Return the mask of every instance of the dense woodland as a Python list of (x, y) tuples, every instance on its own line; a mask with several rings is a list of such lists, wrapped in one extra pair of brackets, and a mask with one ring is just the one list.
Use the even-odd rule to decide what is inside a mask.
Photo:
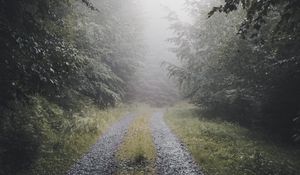
[[(205, 114), (214, 117), (236, 122), (255, 130), (263, 130), (276, 140), (298, 142), (300, 138), (300, 120), (299, 115), (300, 83), (300, 54), (299, 50), (300, 46), (300, 1), (296, 0), (283, 1), (279, 0), (265, 0), (261, 1), (251, 0), (229, 0), (223, 1), (215, 0), (210, 3), (196, 0), (188, 0), (187, 8), (193, 18), (193, 22), (188, 25), (180, 22), (174, 14), (169, 14), (169, 19), (173, 21), (172, 28), (177, 35), (169, 40), (177, 45), (174, 49), (183, 66), (169, 65), (170, 75), (177, 78), (185, 97), (198, 105)], [(207, 20), (203, 18), (205, 12)], [(207, 6), (212, 7), (207, 10)]]
[[(14, 174), (27, 168), (43, 153), (52, 151), (60, 147), (60, 141), (66, 139), (63, 135), (67, 135), (77, 130), (76, 119), (85, 117), (83, 110), (87, 105), (95, 105), (103, 110), (123, 103), (135, 101), (138, 97), (136, 88), (145, 89), (149, 87), (149, 79), (139, 80), (136, 71), (142, 66), (144, 48), (141, 38), (142, 25), (139, 18), (136, 2), (131, 0), (99, 0), (92, 3), (87, 0), (0, 0), (0, 166), (0, 174)], [(191, 23), (182, 23), (173, 12), (168, 17), (172, 24), (171, 28), (176, 35), (168, 40), (175, 45), (173, 49), (180, 61), (180, 65), (165, 64), (171, 77), (177, 80), (184, 97), (198, 106), (201, 112), (205, 115), (239, 123), (254, 130), (261, 130), (277, 141), (294, 144), (299, 143), (300, 137), (300, 51), (300, 0), (224, 0), (212, 0), (208, 3), (200, 0), (186, 0), (186, 8), (193, 19)], [(155, 87), (153, 92), (143, 97), (151, 100), (151, 94), (155, 94)], [(162, 94), (155, 98), (166, 97)], [(154, 73), (155, 78), (160, 76)], [(142, 81), (146, 84), (137, 84)], [(164, 101), (160, 105), (168, 103)]]
[[(75, 113), (79, 113), (79, 117), (86, 117), (80, 113), (85, 104), (94, 104), (101, 108), (105, 108), (116, 105), (127, 99), (128, 90), (131, 86), (128, 82), (133, 78), (141, 57), (139, 53), (140, 44), (139, 39), (140, 31), (138, 22), (136, 18), (134, 6), (132, 1), (104, 0), (98, 1), (93, 4), (86, 0), (30, 0), (26, 1), (14, 0), (0, 1), (0, 50), (1, 55), (0, 68), (0, 154), (1, 174), (14, 174), (18, 171), (28, 166), (43, 152), (50, 152), (59, 146), (59, 139), (64, 140), (63, 135), (76, 129)], [(49, 143), (54, 136), (58, 142)]]

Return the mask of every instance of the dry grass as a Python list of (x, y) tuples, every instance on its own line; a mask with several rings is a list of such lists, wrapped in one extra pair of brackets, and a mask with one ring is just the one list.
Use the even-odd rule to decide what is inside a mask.
[(131, 174), (129, 175), (155, 174), (155, 155), (156, 157), (155, 147), (152, 138), (151, 132), (149, 127), (150, 111), (144, 108), (142, 113), (137, 118), (129, 129), (124, 141), (117, 153), (117, 157), (119, 161), (119, 167), (118, 174), (125, 175)]
[[(26, 174), (30, 175), (41, 174), (50, 174), (63, 175), (81, 156), (87, 152), (90, 148), (113, 123), (119, 120), (127, 113), (131, 111), (136, 110), (136, 107), (122, 106), (105, 110), (99, 110), (96, 106), (90, 105), (86, 105), (81, 112), (72, 116), (75, 118), (73, 122), (66, 120), (63, 133), (55, 133), (49, 131), (45, 133), (48, 139), (43, 148), (46, 151), (42, 151), (40, 157), (34, 162), (29, 171), (21, 172), (22, 175)], [(52, 145), (58, 145), (55, 147)]]

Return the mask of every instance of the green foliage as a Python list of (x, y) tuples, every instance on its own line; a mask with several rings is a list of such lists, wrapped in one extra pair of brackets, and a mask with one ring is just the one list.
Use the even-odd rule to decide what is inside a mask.
[[(296, 139), (299, 134), (299, 127), (295, 121), (299, 111), (299, 82), (300, 78), (299, 71), (299, 28), (294, 28), (293, 32), (279, 31), (278, 26), (282, 24), (283, 14), (276, 12), (282, 8), (282, 3), (277, 3), (265, 8), (260, 6), (270, 1), (251, 1), (250, 6), (243, 9), (236, 9), (239, 1), (226, 1), (227, 6), (216, 8), (212, 11), (218, 10), (228, 12), (235, 11), (226, 15), (222, 14), (215, 14), (207, 20), (202, 14), (196, 13), (192, 13), (194, 16), (194, 22), (190, 25), (184, 25), (175, 20), (173, 28), (177, 35), (170, 40), (176, 44), (176, 53), (182, 63), (182, 66), (169, 65), (170, 75), (177, 78), (186, 96), (205, 111), (209, 113), (230, 121), (236, 121), (246, 126), (253, 128), (262, 128), (271, 133), (271, 137), (280, 135), (284, 141), (292, 140), (293, 134)], [(235, 34), (240, 30), (240, 23), (246, 18), (254, 18), (246, 21), (247, 25), (255, 25), (256, 16), (264, 19), (264, 25), (257, 29), (248, 28), (244, 31), (255, 33), (258, 35), (252, 37), (247, 34), (249, 36), (244, 39)], [(202, 11), (206, 9), (206, 5), (196, 1), (189, 1), (198, 5), (193, 4), (193, 10)], [(291, 18), (298, 19), (298, 13), (291, 9)], [(211, 6), (216, 6), (220, 1), (216, 0), (211, 2)], [(290, 30), (293, 20), (285, 22), (292, 23), (287, 25)], [(268, 10), (267, 14), (259, 12)], [(287, 4), (293, 2), (288, 0)], [(277, 10), (272, 11), (271, 7)]]
[[(85, 151), (110, 119), (101, 115), (102, 119), (83, 117), (87, 112), (75, 115), (83, 110), (87, 102), (91, 107), (93, 103), (102, 109), (115, 106), (122, 102), (127, 94), (127, 87), (138, 64), (139, 54), (138, 48), (139, 44), (137, 31), (134, 27), (138, 23), (131, 11), (135, 6), (131, 0), (122, 1), (114, 0), (101, 0), (94, 4), (87, 0), (11, 0), (9, 1), (0, 1), (0, 129), (0, 163), (1, 167), (0, 174), (14, 174), (29, 167), (36, 169), (32, 174), (43, 174), (54, 171), (50, 165), (62, 163), (53, 174), (62, 173), (72, 162), (77, 157)], [(68, 146), (69, 142), (74, 142), (78, 144)], [(70, 160), (65, 160), (61, 156), (65, 156)]]
[(270, 15), (275, 13), (281, 17), (275, 23), (276, 26), (273, 34), (277, 34), (277, 37), (282, 37), (283, 33), (289, 36), (294, 36), (296, 35), (299, 39), (299, 33), (296, 32), (300, 30), (298, 24), (300, 20), (300, 16), (298, 12), (297, 12), (300, 8), (300, 2), (296, 0), (267, 0), (263, 1), (253, 0), (225, 0), (225, 4), (218, 7), (214, 7), (208, 14), (210, 18), (216, 11), (228, 13), (237, 10), (241, 5), (243, 9), (245, 9), (247, 13), (246, 17), (241, 26), (239, 33), (243, 35), (243, 36), (251, 34), (250, 37), (254, 37), (258, 36), (258, 33), (261, 33), (264, 25), (268, 22)]
[[(18, 102), (11, 105), (11, 109), (7, 109), (1, 112), (1, 130), (0, 134), (1, 142), (1, 157), (0, 162), (2, 166), (0, 174), (15, 174), (21, 169), (28, 167), (38, 157), (40, 152), (44, 150), (46, 145), (50, 147), (60, 143), (58, 143), (58, 133), (63, 133), (66, 125), (69, 125), (68, 120), (64, 116), (63, 111), (57, 106), (53, 104), (49, 104), (44, 98), (34, 97), (27, 102), (29, 103)], [(49, 141), (54, 143), (46, 143)]]
[(79, 83), (80, 83), (80, 86), (78, 90), (81, 93), (91, 98), (101, 107), (115, 106), (117, 102), (121, 101), (122, 98), (125, 93), (123, 88), (120, 86), (124, 86), (125, 84), (122, 79), (121, 79), (110, 70), (107, 66), (95, 63), (94, 64), (90, 63), (86, 68), (83, 73), (82, 78)]
[(166, 116), (166, 120), (171, 128), (182, 140), (185, 143), (195, 159), (206, 174), (239, 175), (243, 174), (252, 175), (262, 175), (266, 174), (279, 175), (283, 174), (290, 175), (294, 175), (299, 174), (299, 156), (300, 152), (299, 148), (293, 147), (287, 147), (278, 145), (270, 140), (267, 136), (259, 132), (254, 132), (239, 125), (210, 118), (211, 117), (200, 114), (198, 107), (184, 103), (168, 109)]
[(83, 66), (85, 61), (84, 57), (80, 56), (77, 49), (65, 39), (62, 37), (66, 31), (61, 26), (57, 27), (58, 22), (62, 22), (66, 14), (64, 13), (57, 14), (57, 9), (59, 5), (68, 5), (60, 2), (34, 1), (28, 1), (26, 4), (19, 1), (2, 1), (1, 4), (1, 54), (2, 59), (0, 64), (1, 68), (1, 104), (16, 98), (23, 98), (24, 95), (29, 94), (40, 93), (49, 96), (55, 96), (63, 88), (70, 86), (70, 81)]
[[(92, 11), (89, 8), (96, 9), (87, 1), (83, 1), (85, 5), (79, 4), (72, 1), (44, 0), (23, 2), (15, 0), (9, 2), (1, 1), (1, 37), (1, 61), (0, 65), (1, 87), (1, 105), (11, 100), (24, 98), (24, 96), (38, 93), (58, 101), (63, 95), (65, 89), (73, 89), (77, 91), (88, 91), (90, 90), (79, 86), (84, 83), (95, 87), (91, 87), (96, 93), (88, 94), (101, 106), (113, 105), (119, 101), (125, 96), (126, 86), (122, 80), (128, 81), (133, 73), (137, 64), (138, 52), (132, 43), (138, 43), (133, 36), (135, 34), (132, 29), (134, 24), (130, 25), (129, 19), (130, 15), (128, 7), (120, 6), (120, 3), (116, 1), (104, 1), (100, 3), (106, 7)], [(119, 26), (121, 23), (127, 24), (128, 27)], [(116, 15), (120, 17), (119, 19), (115, 18)], [(86, 17), (80, 17), (84, 15), (89, 15)], [(109, 14), (102, 14), (104, 12)]]
[(30, 97), (29, 102), (15, 104), (12, 108), (1, 113), (4, 117), (0, 119), (1, 124), (0, 135), (1, 142), (0, 153), (0, 159), (1, 169), (0, 174), (64, 174), (68, 169), (83, 153), (87, 151), (90, 147), (109, 126), (113, 122), (119, 119), (127, 109), (123, 107), (101, 111), (89, 101), (82, 101), (83, 105), (82, 110), (75, 113), (70, 113), (65, 111), (60, 107), (55, 104), (48, 101), (44, 98), (40, 97)]

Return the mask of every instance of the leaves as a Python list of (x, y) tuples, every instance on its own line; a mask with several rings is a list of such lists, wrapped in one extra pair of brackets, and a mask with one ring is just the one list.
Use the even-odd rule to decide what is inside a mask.
[[(282, 0), (226, 0), (224, 5), (217, 7), (213, 7), (211, 11), (208, 14), (208, 18), (215, 14), (217, 11), (221, 12), (230, 13), (238, 9), (238, 6), (241, 5), (245, 9), (247, 14), (245, 19), (242, 24), (240, 30), (242, 32), (238, 33), (245, 36), (250, 30), (255, 29), (257, 33), (262, 32), (261, 27), (270, 16), (269, 14), (280, 13), (280, 19), (276, 23), (276, 33), (274, 34), (279, 34), (282, 32), (289, 34), (293, 34), (295, 32), (290, 29), (297, 29), (295, 24), (300, 22), (300, 18), (296, 11), (299, 10), (300, 2), (296, 0), (280, 1)], [(277, 35), (272, 36), (276, 39)]]
[[(101, 109), (116, 105), (122, 101), (127, 94), (127, 87), (138, 64), (139, 57), (138, 52), (139, 44), (134, 21), (135, 15), (131, 14), (133, 6), (132, 1), (106, 0), (97, 1), (97, 8), (87, 0), (72, 1), (66, 0), (30, 0), (26, 1), (13, 0), (9, 1), (0, 1), (0, 88), (0, 161), (1, 167), (0, 174), (16, 174), (20, 171), (36, 164), (44, 154), (52, 154), (54, 149), (61, 150), (64, 138), (65, 131), (71, 128), (74, 123), (74, 113), (82, 110), (84, 103), (94, 103)], [(48, 103), (40, 105), (38, 100), (31, 100), (36, 95)], [(85, 131), (89, 132), (99, 131), (97, 126)], [(69, 134), (73, 136), (75, 131), (71, 129)], [(45, 172), (45, 167), (41, 167), (41, 172)], [(61, 165), (63, 170), (67, 165)], [(50, 103), (54, 105), (49, 107)]]
[[(299, 111), (299, 101), (300, 95), (298, 91), (299, 87), (298, 82), (300, 78), (299, 56), (299, 26), (296, 30), (293, 24), (298, 18), (298, 13), (294, 11), (298, 3), (292, 0), (286, 2), (271, 0), (262, 1), (226, 0), (224, 5), (212, 9), (209, 13), (210, 19), (201, 18), (200, 14), (194, 15), (194, 22), (188, 26), (175, 21), (172, 28), (176, 36), (170, 39), (176, 46), (174, 50), (181, 63), (180, 67), (171, 65), (167, 67), (171, 75), (177, 79), (185, 96), (202, 109), (212, 114), (227, 120), (238, 122), (249, 127), (258, 127), (271, 132), (273, 136), (279, 137), (291, 141), (299, 136), (299, 126), (292, 120)], [(196, 6), (199, 12), (206, 10), (206, 6), (198, 2)], [(283, 22), (282, 18), (295, 19)], [(214, 14), (219, 11), (228, 14)], [(241, 3), (244, 8), (237, 9)], [(289, 9), (288, 15), (283, 15), (287, 12), (285, 8)], [(292, 3), (295, 7), (289, 7)], [(236, 36), (237, 30), (240, 36)]]

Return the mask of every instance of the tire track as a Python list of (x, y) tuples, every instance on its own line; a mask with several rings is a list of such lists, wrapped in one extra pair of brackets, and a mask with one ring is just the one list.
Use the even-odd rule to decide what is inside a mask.
[(152, 132), (157, 153), (157, 158), (156, 162), (157, 172), (160, 175), (203, 175), (198, 166), (195, 162), (190, 154), (185, 147), (177, 138), (171, 131), (165, 123), (163, 119), (164, 112), (157, 112), (152, 115), (151, 124)]
[(91, 149), (88, 153), (81, 158), (69, 171), (66, 175), (109, 175), (113, 174), (117, 169), (117, 161), (115, 157), (115, 154), (119, 146), (122, 142), (127, 130), (135, 117), (135, 114), (129, 114), (124, 117), (118, 122), (113, 125), (98, 141)]

